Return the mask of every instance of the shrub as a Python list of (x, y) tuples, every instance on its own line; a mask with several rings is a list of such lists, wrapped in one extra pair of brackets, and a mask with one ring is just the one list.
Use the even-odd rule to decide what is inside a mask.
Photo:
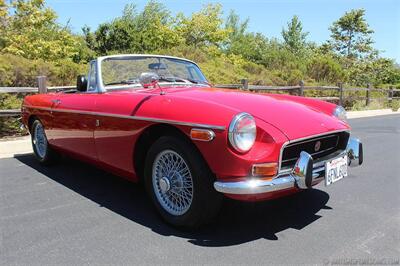
[(0, 86), (12, 86), (16, 87), (31, 86), (37, 86), (37, 76), (43, 75), (47, 77), (48, 85), (52, 86), (63, 85), (70, 85), (75, 83), (75, 79), (77, 75), (86, 72), (86, 64), (77, 64), (68, 59), (54, 62), (47, 62), (43, 60), (30, 60), (19, 56), (6, 54), (2, 56), (0, 53)]
[(335, 84), (336, 82), (344, 80), (345, 74), (340, 64), (331, 57), (324, 55), (316, 55), (308, 62), (307, 69), (307, 75), (313, 79), (319, 82), (331, 84)]

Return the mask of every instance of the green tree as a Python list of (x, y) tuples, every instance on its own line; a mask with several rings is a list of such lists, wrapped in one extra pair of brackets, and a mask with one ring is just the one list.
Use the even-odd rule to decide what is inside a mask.
[(389, 84), (396, 84), (400, 83), (400, 68), (395, 64), (393, 60), (385, 58), (381, 58), (377, 57), (372, 59), (366, 60), (361, 60), (355, 64), (351, 65), (348, 69), (349, 77), (349, 81), (353, 84), (361, 86), (365, 86), (367, 83), (371, 83), (375, 86), (378, 87)]
[(94, 33), (91, 32), (90, 28), (86, 27), (82, 29), (87, 46), (94, 50), (101, 55), (107, 54), (113, 51), (123, 52), (135, 50), (138, 45), (139, 34), (137, 31), (137, 18), (134, 4), (125, 5), (122, 16), (114, 19), (113, 21), (100, 24)]
[(147, 3), (142, 12), (137, 13), (134, 5), (127, 5), (124, 10), (122, 16), (115, 19), (111, 22), (100, 24), (93, 36), (89, 28), (83, 28), (84, 37), (88, 46), (93, 48), (100, 54), (106, 54), (114, 52), (129, 52), (138, 53), (151, 52), (158, 49), (167, 48), (179, 45), (183, 40), (174, 29), (175, 22), (171, 17), (169, 11), (160, 3), (155, 1), (151, 1)]
[(241, 19), (239, 15), (232, 11), (223, 19), (221, 5), (208, 5), (188, 17), (181, 13), (174, 17), (162, 3), (153, 0), (149, 1), (142, 10), (137, 10), (134, 4), (126, 5), (121, 15), (92, 29), (86, 26), (82, 28), (82, 35), (73, 35), (69, 28), (56, 22), (57, 14), (45, 5), (45, 0), (0, 0), (0, 83), (23, 86), (34, 84), (33, 76), (40, 74), (47, 75), (51, 84), (70, 84), (76, 74), (81, 72), (85, 62), (98, 55), (118, 53), (156, 53), (169, 54), (188, 58), (197, 61), (211, 80), (217, 83), (225, 82), (234, 83), (244, 77), (248, 77), (250, 81), (259, 84), (281, 85), (296, 84), (301, 80), (323, 84), (334, 84), (340, 80), (354, 85), (363, 86), (370, 82), (377, 86), (386, 86), (400, 83), (400, 67), (392, 60), (382, 58), (376, 50), (372, 49), (371, 31), (366, 21), (364, 10), (350, 10), (330, 27), (332, 33), (330, 41), (321, 45), (307, 41), (307, 33), (298, 17), (294, 16), (282, 30), (283, 41), (275, 38), (269, 38), (261, 33), (248, 31), (249, 19)]
[(217, 4), (215, 5), (209, 4), (203, 8), (200, 12), (193, 13), (191, 17), (186, 17), (181, 13), (178, 15), (177, 28), (178, 33), (184, 38), (186, 44), (191, 46), (198, 47), (212, 45), (219, 46), (226, 38), (228, 34), (228, 30), (227, 30), (222, 27), (223, 23), (221, 5)]
[(171, 17), (170, 13), (163, 4), (155, 1), (150, 1), (145, 7), (143, 11), (138, 15), (136, 24), (137, 26), (137, 30), (136, 34), (139, 34), (139, 47), (136, 49), (140, 52), (154, 51), (154, 50), (176, 46), (183, 42), (182, 38), (175, 29), (175, 20)]
[(228, 38), (229, 42), (234, 42), (234, 41), (242, 39), (245, 35), (247, 31), (249, 22), (249, 18), (248, 18), (243, 21), (240, 20), (240, 16), (237, 14), (232, 10), (231, 10), (226, 20), (225, 24), (225, 28), (228, 32)]
[(238, 14), (236, 14), (232, 9), (226, 19), (225, 25), (225, 29), (228, 33), (226, 40), (223, 43), (223, 48), (228, 54), (233, 53), (237, 54), (241, 49), (237, 49), (246, 45), (249, 35), (247, 32), (249, 20), (248, 18), (242, 22)]
[(7, 23), (8, 15), (8, 6), (5, 0), (0, 0), (0, 24), (2, 27), (2, 28), (6, 27)]
[(333, 23), (333, 25), (329, 28), (331, 32), (331, 39), (329, 42), (333, 49), (346, 57), (351, 59), (358, 58), (364, 56), (373, 51), (372, 45), (373, 41), (371, 35), (374, 31), (370, 29), (366, 21), (365, 16), (365, 9), (355, 9), (345, 13), (341, 18)]
[(5, 34), (5, 30), (8, 26), (8, 6), (5, 1), (6, 0), (0, 0), (0, 51), (5, 45), (5, 40), (4, 38)]
[(95, 34), (92, 32), (90, 27), (86, 25), (83, 28), (82, 26), (83, 38), (86, 44), (89, 49), (94, 50), (96, 49), (95, 44), (96, 46)]
[(242, 36), (231, 43), (229, 47), (229, 52), (234, 54), (239, 55), (246, 59), (256, 63), (264, 63), (265, 56), (267, 52), (269, 45), (268, 40), (263, 34), (259, 33), (247, 33)]
[(400, 82), (400, 66), (395, 64), (394, 60), (385, 58), (379, 58), (373, 62), (372, 70), (374, 71), (375, 81), (376, 85), (381, 84), (399, 84)]
[(14, 13), (9, 16), (2, 38), (3, 45), (1, 52), (19, 55), (29, 59), (34, 59), (55, 60), (68, 58), (72, 59), (78, 52), (77, 38), (72, 35), (67, 27), (61, 27), (56, 21), (57, 16), (55, 12), (49, 8), (45, 7), (44, 0), (16, 0), (11, 2), (11, 9)]
[(301, 53), (304, 49), (306, 45), (306, 38), (308, 34), (308, 32), (303, 32), (303, 29), (302, 24), (298, 17), (299, 16), (294, 15), (291, 21), (287, 23), (287, 29), (283, 28), (281, 33), (285, 44), (291, 52), (296, 54)]

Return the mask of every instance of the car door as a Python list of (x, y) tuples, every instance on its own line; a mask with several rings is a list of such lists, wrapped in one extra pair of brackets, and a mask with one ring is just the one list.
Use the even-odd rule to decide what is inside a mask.
[(98, 160), (102, 163), (118, 171), (123, 175), (128, 176), (134, 175), (133, 162), (133, 155), (134, 145), (141, 130), (149, 122), (134, 119), (134, 117), (140, 109), (145, 108), (145, 113), (150, 116), (155, 112), (154, 108), (150, 108), (147, 104), (157, 94), (136, 92), (125, 93), (111, 92), (99, 94), (99, 96), (96, 100), (96, 112), (104, 115), (98, 117), (95, 130), (95, 142), (98, 155)]
[(97, 156), (94, 141), (94, 132), (96, 117), (94, 113), (96, 98), (98, 94), (95, 90), (95, 82), (96, 76), (95, 71), (95, 66), (92, 62), (90, 69), (88, 79), (88, 90), (84, 92), (68, 93), (61, 93), (54, 97), (52, 109), (53, 117), (53, 139), (52, 144), (62, 149), (82, 156), (92, 160), (97, 160)]

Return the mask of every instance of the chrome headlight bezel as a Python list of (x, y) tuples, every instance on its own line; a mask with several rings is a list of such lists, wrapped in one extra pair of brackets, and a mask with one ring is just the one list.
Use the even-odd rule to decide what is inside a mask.
[(332, 115), (341, 120), (345, 122), (347, 122), (347, 114), (345, 109), (341, 106), (337, 106), (334, 110)]
[(243, 112), (236, 115), (232, 120), (229, 126), (228, 138), (231, 145), (235, 150), (241, 153), (248, 152), (253, 146), (255, 142), (257, 133), (256, 127), (256, 123), (254, 117), (247, 113)]

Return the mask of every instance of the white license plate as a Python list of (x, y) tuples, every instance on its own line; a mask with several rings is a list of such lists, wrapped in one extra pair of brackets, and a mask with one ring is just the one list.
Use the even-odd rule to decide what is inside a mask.
[(325, 185), (327, 186), (339, 180), (348, 175), (347, 171), (348, 163), (348, 159), (346, 154), (345, 156), (337, 158), (325, 163)]

